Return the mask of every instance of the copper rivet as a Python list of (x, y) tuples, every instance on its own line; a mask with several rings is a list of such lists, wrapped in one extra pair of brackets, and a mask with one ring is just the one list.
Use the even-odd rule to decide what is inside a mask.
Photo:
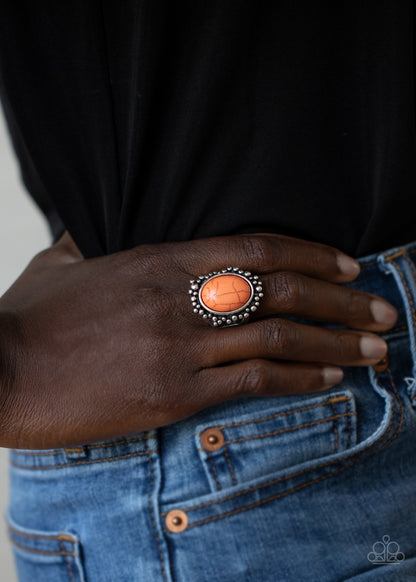
[(387, 353), (380, 361), (376, 363), (373, 367), (375, 371), (380, 372), (385, 371), (389, 364), (389, 359)]
[(223, 446), (224, 442), (224, 436), (222, 432), (219, 428), (212, 427), (205, 430), (201, 433), (201, 443), (203, 448), (208, 451), (215, 451), (219, 449)]
[(165, 518), (166, 527), (170, 532), (177, 533), (184, 531), (187, 527), (188, 523), (188, 519), (187, 515), (184, 511), (177, 509), (168, 512)]

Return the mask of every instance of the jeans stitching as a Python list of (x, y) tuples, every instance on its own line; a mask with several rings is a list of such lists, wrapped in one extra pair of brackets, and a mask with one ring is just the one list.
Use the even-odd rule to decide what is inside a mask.
[[(410, 291), (405, 280), (404, 274), (402, 270), (398, 264), (394, 263), (398, 271), (406, 291), (407, 296), (409, 301), (412, 313), (413, 321), (413, 325), (416, 329), (416, 314), (414, 304), (411, 296)], [(404, 257), (408, 264), (409, 264), (413, 274), (416, 282), (416, 268), (412, 261), (410, 261), (409, 257), (404, 254)], [(416, 399), (416, 393), (415, 395), (412, 400)], [(415, 250), (411, 252), (416, 252), (416, 248)]]
[[(412, 313), (414, 326), (416, 326), (416, 315), (414, 303), (412, 298), (405, 278), (402, 270), (399, 265), (395, 262), (393, 260), (393, 263), (396, 267), (398, 271), (404, 287), (408, 298)], [(403, 253), (402, 253), (407, 260), (408, 260), (405, 254)]]
[[(333, 403), (331, 403), (331, 404), (333, 411), (333, 427), (335, 438), (335, 447), (334, 452), (335, 454), (338, 450), (338, 423), (337, 419), (338, 417), (337, 412)], [(345, 416), (348, 414), (346, 413), (342, 415), (339, 416)]]
[(127, 440), (124, 439), (119, 441), (117, 441), (104, 444), (90, 445), (86, 445), (87, 450), (94, 449), (103, 448), (121, 445), (137, 442), (144, 440), (146, 441), (149, 437), (148, 433), (144, 436), (133, 439)]
[[(191, 511), (203, 507), (230, 500), (231, 499), (248, 494), (255, 490), (271, 486), (271, 485), (297, 477), (307, 472), (323, 468), (340, 462), (339, 458), (328, 462), (319, 464), (273, 480), (265, 483), (260, 484), (230, 495), (220, 499), (198, 504), (187, 509), (186, 511)], [(343, 470), (351, 466), (366, 456), (364, 453), (368, 451), (367, 455), (372, 453), (374, 446), (388, 434), (392, 425), (395, 413), (395, 404), (393, 400), (392, 407), (392, 413), (389, 425), (384, 433), (374, 442), (369, 445), (365, 449), (347, 454), (342, 460), (342, 462), (351, 457), (353, 458), (359, 456), (356, 460), (340, 468)], [(401, 400), (394, 382), (389, 368), (387, 368), (388, 373), (396, 395), (401, 408), (401, 418), (399, 426), (396, 432), (390, 440), (379, 448), (383, 448), (397, 436), (401, 429), (403, 418), (403, 408)], [(323, 478), (326, 478), (340, 472), (340, 469), (328, 475), (324, 475)], [(309, 484), (315, 482), (316, 480), (308, 483)], [(162, 515), (168, 514), (163, 512)]]
[(361, 267), (363, 268), (377, 264), (377, 260), (372, 260), (374, 261), (370, 261), (366, 263), (361, 263)]
[(232, 466), (231, 461), (228, 450), (224, 442), (224, 452), (225, 456), (230, 472), (234, 486), (238, 484), (235, 474), (235, 473)]
[(351, 444), (351, 425), (350, 406), (350, 400), (348, 400), (347, 405), (347, 430), (348, 438), (347, 445), (347, 449), (349, 449)]
[(8, 524), (8, 530), (18, 536), (35, 539), (44, 540), (62, 540), (67, 541), (73, 544), (77, 542), (70, 536), (63, 534), (56, 536), (37, 534), (29, 534), (25, 532), (21, 532), (17, 530), (12, 526)]
[(408, 263), (409, 264), (414, 276), (415, 282), (416, 280), (416, 268), (413, 262), (413, 261), (410, 260), (409, 257), (405, 256), (405, 259)]
[(405, 256), (405, 251), (403, 248), (399, 248), (401, 249), (395, 253), (391, 255), (387, 255), (386, 253), (382, 253), (385, 258), (385, 261), (388, 262), (393, 262), (393, 259), (397, 258), (400, 256)]
[(213, 475), (214, 475), (214, 478), (217, 484), (217, 489), (220, 490), (222, 489), (221, 485), (219, 481), (217, 473), (214, 462), (210, 453), (208, 451), (207, 456), (208, 460), (209, 460)]
[[(29, 456), (43, 456), (57, 454), (61, 453), (62, 451), (69, 452), (83, 452), (83, 450), (80, 446), (79, 448), (72, 448), (58, 449), (51, 451), (34, 452), (22, 451), (18, 449), (11, 449), (15, 454)], [(110, 443), (93, 445), (85, 445), (88, 450), (93, 449), (104, 448), (118, 445), (122, 445), (140, 441), (149, 438), (148, 435), (134, 439), (115, 441)]]
[(392, 334), (396, 332), (407, 330), (408, 328), (407, 324), (405, 324), (394, 328), (390, 330), (388, 330), (388, 334)]
[(83, 453), (84, 451), (85, 450), (81, 447), (77, 447), (75, 448), (65, 448), (64, 451), (66, 454), (71, 453)]
[[(269, 436), (273, 436), (284, 433), (289, 432), (293, 432), (300, 429), (335, 420), (347, 416), (347, 415), (352, 416), (356, 415), (356, 412), (347, 412), (345, 413), (339, 414), (314, 421), (313, 421), (292, 427), (281, 429), (258, 435), (253, 435), (224, 441), (224, 445), (233, 443), (237, 442), (241, 442), (253, 439), (264, 438)], [(202, 453), (205, 449), (202, 448), (197, 450)]]
[[(341, 396), (337, 397), (330, 397), (323, 402), (321, 402), (311, 405), (300, 407), (282, 412), (277, 413), (257, 419), (252, 419), (245, 421), (235, 423), (231, 423), (223, 425), (214, 425), (220, 429), (227, 428), (236, 426), (240, 426), (253, 423), (260, 422), (264, 420), (270, 420), (277, 417), (292, 414), (296, 412), (307, 410), (331, 404), (331, 401), (336, 402), (342, 401), (346, 401), (350, 397), (346, 396)], [(198, 435), (201, 434), (205, 431), (200, 431), (194, 434)]]
[(58, 454), (62, 452), (62, 449), (58, 449), (51, 451), (31, 452), (21, 451), (18, 449), (12, 449), (12, 452), (19, 455), (32, 456), (41, 456), (54, 455)]
[(78, 461), (73, 463), (61, 464), (49, 466), (27, 466), (11, 461), (11, 465), (18, 468), (29, 470), (48, 470), (58, 468), (62, 468), (74, 466), (108, 462), (133, 457), (141, 455), (146, 455), (151, 452), (158, 452), (153, 450), (151, 451), (142, 451), (109, 458), (92, 460), (84, 461)]
[(152, 450), (153, 451), (147, 450), (149, 463), (150, 467), (151, 477), (151, 482), (149, 494), (148, 498), (149, 506), (149, 510), (153, 527), (154, 534), (159, 551), (159, 557), (161, 570), (164, 582), (167, 582), (167, 579), (165, 569), (163, 553), (159, 537), (156, 526), (155, 519), (153, 511), (152, 502), (152, 496), (154, 484), (154, 474), (153, 461), (151, 457), (150, 453), (158, 451)]
[[(246, 506), (215, 516), (188, 525), (187, 529), (230, 516), (264, 504), (279, 498), (293, 493), (312, 484), (322, 481), (341, 472), (354, 465), (364, 458), (384, 448), (394, 440), (400, 432), (403, 421), (403, 404), (392, 377), (391, 370), (387, 368), (392, 385), (400, 406), (401, 417), (399, 425), (395, 433), (383, 444), (377, 448), (373, 446), (383, 439), (390, 431), (394, 416), (395, 410), (394, 401), (392, 415), (387, 431), (380, 436), (378, 440), (371, 444), (365, 449), (361, 451), (353, 453), (349, 456), (357, 458), (350, 463), (342, 466), (333, 472), (308, 482), (302, 484), (290, 490), (280, 493)], [(228, 500), (239, 495), (243, 495), (260, 488), (269, 486), (277, 482), (288, 479), (298, 474), (294, 474), (289, 476), (272, 481), (268, 483), (252, 487), (246, 490), (222, 499), (197, 505), (187, 509), (187, 511)], [(337, 463), (337, 459), (321, 465), (319, 465), (313, 468), (309, 468), (298, 473), (299, 474), (322, 467)]]
[(61, 551), (64, 557), (64, 560), (66, 564), (69, 576), (69, 578), (70, 582), (73, 582), (74, 579), (73, 578), (72, 568), (65, 551), (65, 549), (63, 545), (63, 541), (61, 540), (59, 540)]
[(60, 555), (78, 557), (78, 554), (74, 552), (68, 552), (64, 551), (56, 552), (40, 550), (38, 550), (31, 548), (26, 547), (20, 544), (13, 539), (11, 537), (10, 541), (11, 543), (20, 549), (25, 550), (23, 551), (44, 555)]

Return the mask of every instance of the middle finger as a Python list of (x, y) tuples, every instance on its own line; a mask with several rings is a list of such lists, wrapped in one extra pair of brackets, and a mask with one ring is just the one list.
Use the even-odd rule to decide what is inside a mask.
[(398, 312), (392, 305), (377, 295), (358, 290), (350, 289), (340, 285), (313, 278), (302, 274), (285, 271), (262, 276), (263, 287), (265, 292), (255, 317), (285, 314), (302, 317), (317, 321), (333, 322), (359, 329), (368, 329), (374, 331), (380, 331), (388, 329), (397, 321)]

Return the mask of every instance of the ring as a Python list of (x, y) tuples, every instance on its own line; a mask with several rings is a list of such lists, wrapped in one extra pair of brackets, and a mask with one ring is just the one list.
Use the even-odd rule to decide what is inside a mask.
[(254, 275), (237, 267), (228, 267), (218, 271), (214, 271), (206, 275), (201, 275), (195, 280), (191, 280), (189, 292), (194, 311), (205, 319), (209, 320), (213, 327), (226, 327), (241, 324), (248, 320), (250, 314), (256, 311), (263, 296), (263, 287), (258, 275)]

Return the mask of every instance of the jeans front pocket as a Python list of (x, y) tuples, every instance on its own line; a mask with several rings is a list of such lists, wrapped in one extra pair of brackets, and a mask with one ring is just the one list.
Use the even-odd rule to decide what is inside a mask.
[(196, 428), (195, 439), (197, 450), (212, 492), (228, 487), (246, 482), (277, 471), (348, 449), (356, 444), (356, 415), (354, 395), (348, 390), (340, 390), (329, 393), (321, 394), (289, 404), (281, 405), (278, 399), (274, 399), (274, 405), (239, 416), (238, 420), (231, 418), (224, 418), (215, 423), (210, 422), (198, 424)]
[(13, 549), (19, 582), (33, 582), (37, 581), (48, 582), (86, 582), (82, 565), (81, 548), (79, 537), (75, 533), (64, 531), (54, 532), (33, 530), (25, 528), (15, 523), (9, 514), (7, 518), (8, 522), (8, 530)]

